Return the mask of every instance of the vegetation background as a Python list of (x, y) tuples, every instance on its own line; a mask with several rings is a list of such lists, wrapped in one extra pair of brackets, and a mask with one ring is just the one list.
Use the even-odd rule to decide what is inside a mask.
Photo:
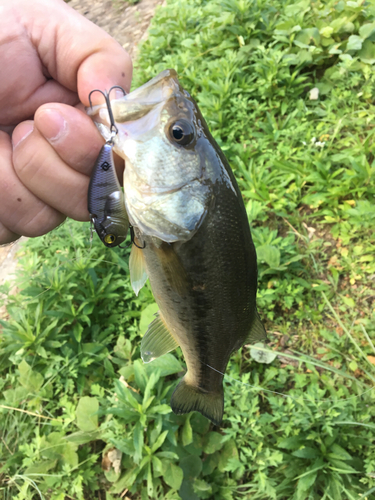
[[(375, 336), (375, 235), (374, 95), (375, 91), (375, 1), (309, 0), (170, 0), (157, 13), (136, 62), (134, 88), (166, 68), (176, 68), (183, 86), (195, 97), (215, 137), (228, 158), (241, 188), (258, 254), (259, 270), (258, 306), (272, 342), (265, 348), (246, 346), (232, 357), (225, 379), (225, 414), (222, 428), (215, 428), (198, 413), (175, 417), (169, 406), (169, 398), (185, 364), (179, 351), (145, 365), (140, 361), (139, 343), (156, 309), (148, 285), (135, 297), (128, 280), (128, 251), (105, 249), (97, 237), (90, 243), (88, 225), (70, 221), (49, 235), (26, 242), (17, 279), (19, 293), (7, 297), (8, 320), (1, 320), (0, 353), (0, 500), (131, 499), (237, 499), (350, 500), (375, 497), (375, 424), (374, 420)], [(6, 296), (12, 285), (7, 283), (1, 290)], [(278, 354), (271, 362), (270, 351)]]

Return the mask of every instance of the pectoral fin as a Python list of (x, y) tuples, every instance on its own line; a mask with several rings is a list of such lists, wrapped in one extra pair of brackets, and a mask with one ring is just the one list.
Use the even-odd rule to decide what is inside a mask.
[(142, 249), (139, 248), (133, 244), (129, 260), (129, 267), (131, 284), (134, 291), (137, 296), (139, 292), (144, 285), (147, 279), (147, 273), (146, 268), (145, 261)]
[(141, 356), (144, 363), (150, 362), (156, 358), (173, 350), (179, 345), (167, 328), (162, 319), (158, 311), (156, 319), (152, 321), (141, 342)]
[(254, 343), (262, 341), (264, 342), (268, 340), (267, 337), (266, 331), (260, 319), (258, 312), (256, 310), (254, 320), (250, 330), (250, 332), (246, 340), (246, 343)]

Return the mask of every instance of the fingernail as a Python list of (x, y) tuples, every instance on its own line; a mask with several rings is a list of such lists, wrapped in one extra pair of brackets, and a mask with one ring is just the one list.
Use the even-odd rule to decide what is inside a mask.
[(12, 137), (12, 141), (13, 149), (14, 149), (28, 136), (33, 132), (34, 127), (33, 125), (33, 121), (27, 121), (18, 125), (13, 132)]
[(49, 142), (54, 143), (61, 139), (61, 137), (66, 133), (67, 123), (62, 115), (56, 110), (46, 108), (48, 109), (43, 109), (42, 114), (40, 118), (40, 124), (37, 128), (41, 129), (43, 135)]

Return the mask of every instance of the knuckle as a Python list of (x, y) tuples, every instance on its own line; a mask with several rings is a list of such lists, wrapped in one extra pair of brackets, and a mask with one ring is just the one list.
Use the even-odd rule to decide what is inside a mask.
[(18, 177), (22, 180), (28, 181), (32, 179), (39, 171), (43, 164), (43, 159), (42, 159), (39, 151), (32, 147), (27, 147), (27, 143), (15, 149), (13, 156), (13, 160), (14, 168), (16, 172)]
[(65, 218), (65, 216), (48, 206), (43, 204), (37, 211), (32, 213), (26, 219), (26, 217), (20, 222), (22, 226), (22, 234), (29, 237), (36, 237), (41, 236), (49, 232), (55, 228), (63, 222)]

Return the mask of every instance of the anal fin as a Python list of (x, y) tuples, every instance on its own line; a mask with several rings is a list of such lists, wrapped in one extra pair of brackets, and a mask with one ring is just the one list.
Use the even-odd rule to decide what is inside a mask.
[(130, 278), (132, 287), (136, 295), (137, 295), (147, 280), (148, 275), (146, 269), (145, 261), (142, 249), (138, 248), (136, 245), (132, 245), (131, 254), (130, 253), (129, 264)]
[(197, 387), (189, 384), (184, 377), (178, 385), (172, 395), (171, 402), (172, 411), (176, 414), (184, 414), (194, 410), (199, 412), (210, 420), (216, 425), (220, 425), (222, 420), (224, 407), (224, 400), (223, 389), (219, 392), (213, 393), (203, 392)]
[(267, 336), (266, 331), (257, 311), (256, 309), (254, 319), (248, 336), (245, 341), (246, 343), (267, 342)]
[(173, 350), (179, 345), (167, 328), (162, 319), (159, 311), (156, 318), (150, 324), (141, 342), (141, 356), (144, 363), (150, 362), (156, 358)]

